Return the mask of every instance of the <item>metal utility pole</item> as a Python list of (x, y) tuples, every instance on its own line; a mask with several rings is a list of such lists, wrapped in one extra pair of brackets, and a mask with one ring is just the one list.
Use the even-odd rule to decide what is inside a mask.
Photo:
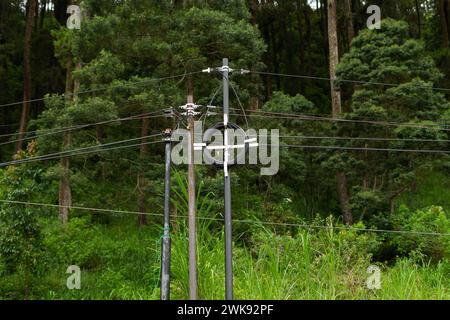
[(161, 279), (160, 300), (170, 300), (170, 262), (171, 250), (170, 227), (170, 191), (171, 169), (171, 145), (172, 133), (171, 129), (166, 129), (164, 133), (165, 149), (165, 186), (164, 209), (164, 231), (162, 239), (161, 262)]
[[(217, 124), (214, 129), (224, 129), (224, 145), (220, 147), (224, 150), (223, 166), (224, 176), (224, 216), (225, 250), (225, 284), (226, 300), (233, 300), (233, 273), (232, 250), (232, 223), (231, 200), (231, 190), (230, 167), (238, 163), (235, 159), (230, 161), (230, 149), (240, 148), (232, 142), (233, 145), (229, 146), (229, 134), (228, 129), (241, 129), (237, 125), (229, 122), (229, 74), (235, 70), (229, 68), (228, 59), (224, 57), (222, 67), (216, 68), (207, 68), (202, 71), (206, 73), (210, 73), (213, 71), (218, 71), (222, 73), (223, 77), (223, 124)], [(257, 144), (248, 144), (252, 141), (257, 139), (248, 139), (244, 133), (245, 138), (243, 147), (247, 151), (249, 146), (257, 146)], [(239, 69), (240, 74), (244, 74), (249, 73), (249, 70)], [(209, 148), (206, 142), (202, 145), (208, 149)], [(208, 141), (209, 138), (204, 137), (204, 141)], [(213, 163), (219, 164), (219, 162), (213, 160)]]
[(194, 103), (192, 79), (189, 76), (188, 83), (188, 92), (186, 109), (186, 113), (188, 120), (189, 139), (188, 166), (188, 230), (189, 252), (189, 300), (197, 300), (198, 296), (197, 289), (197, 252), (196, 229), (196, 193), (194, 159), (194, 115), (196, 114), (195, 110), (197, 106)]
[(229, 72), (228, 59), (224, 57), (222, 69), (223, 77), (223, 111), (224, 133), (224, 164), (223, 168), (224, 172), (224, 210), (225, 250), (225, 278), (226, 300), (233, 300), (233, 276), (232, 253), (232, 224), (231, 201), (231, 184), (228, 165), (229, 156), (228, 139), (228, 134), (227, 130), (229, 118)]

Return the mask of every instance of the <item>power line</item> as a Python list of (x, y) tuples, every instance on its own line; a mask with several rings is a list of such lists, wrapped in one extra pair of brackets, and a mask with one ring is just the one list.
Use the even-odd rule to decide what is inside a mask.
[(155, 141), (136, 144), (122, 146), (110, 148), (104, 148), (105, 146), (109, 146), (119, 144), (126, 142), (134, 141), (162, 135), (162, 133), (157, 134), (136, 138), (113, 142), (105, 144), (92, 146), (59, 152), (36, 157), (29, 158), (18, 160), (9, 161), (9, 162), (0, 163), (0, 167), (3, 167), (11, 165), (15, 165), (32, 162), (49, 160), (59, 158), (63, 156), (66, 157), (86, 154), (91, 153), (101, 152), (133, 147), (138, 146), (164, 142), (162, 141)]
[[(151, 141), (153, 142), (148, 142), (129, 145), (115, 147), (96, 150), (90, 150), (83, 152), (76, 153), (64, 155), (64, 157), (69, 157), (88, 154), (92, 153), (96, 153), (100, 152), (117, 150), (122, 149), (135, 147), (139, 147), (143, 145), (149, 145), (153, 144), (162, 143), (162, 141)], [(56, 155), (54, 156), (45, 158), (37, 160), (35, 161), (43, 161), (55, 159), (59, 159), (62, 155)], [(18, 164), (32, 162), (34, 162), (34, 158), (30, 158), (30, 161), (22, 161), (16, 164)], [(0, 167), (4, 166), (0, 163)]]
[[(47, 136), (63, 133), (69, 131), (77, 130), (89, 127), (94, 126), (111, 123), (118, 121), (123, 121), (138, 120), (142, 119), (151, 118), (163, 117), (165, 115), (153, 115), (162, 112), (160, 111), (156, 111), (152, 112), (146, 113), (139, 115), (126, 117), (103, 121), (95, 123), (85, 124), (70, 127), (62, 128), (60, 130), (47, 132), (39, 134), (33, 136), (25, 137), (21, 139), (10, 140), (10, 141), (0, 143), (0, 146), (9, 144), (14, 143), (20, 141), (25, 141)], [(39, 132), (38, 130), (30, 132)], [(13, 134), (16, 135), (17, 133)], [(53, 130), (55, 129), (50, 129)]]
[[(443, 131), (450, 131), (450, 128), (443, 128), (437, 124), (438, 125), (417, 125), (410, 123), (399, 123), (383, 121), (361, 120), (357, 120), (338, 118), (311, 116), (306, 114), (302, 114), (279, 112), (268, 112), (257, 110), (252, 111), (252, 113), (258, 113), (256, 114), (249, 114), (248, 116), (273, 119), (290, 119), (294, 120), (317, 121), (344, 122), (351, 123), (361, 123), (377, 125), (386, 126), (407, 127), (411, 128), (430, 129), (438, 130)], [(239, 114), (231, 114), (235, 115), (239, 116)]]
[[(73, 93), (67, 93), (61, 94), (58, 96), (62, 98), (64, 97), (68, 97), (81, 94), (103, 91), (110, 89), (125, 87), (131, 87), (139, 85), (148, 83), (154, 81), (159, 81), (173, 79), (201, 73), (203, 71), (197, 71), (193, 72), (185, 73), (176, 75), (157, 78), (148, 79), (131, 83), (120, 84), (109, 86), (100, 87), (100, 88), (86, 90)], [(35, 102), (42, 101), (55, 98), (54, 96), (45, 97), (21, 101), (0, 105), (0, 107), (6, 107), (20, 105), (24, 103), (30, 103)]]
[[(443, 123), (422, 125), (415, 125), (411, 123), (398, 122), (386, 121), (380, 121), (376, 119), (364, 117), (358, 117), (358, 119), (352, 120), (353, 119), (335, 118), (331, 118), (326, 114), (308, 114), (310, 113), (303, 114), (280, 112), (272, 111), (274, 112), (259, 110), (254, 110), (248, 109), (247, 112), (252, 113), (258, 113), (256, 114), (249, 114), (249, 116), (254, 117), (264, 118), (271, 119), (281, 119), (304, 120), (313, 120), (318, 121), (323, 120), (339, 122), (344, 122), (367, 123), (383, 125), (390, 126), (409, 127), (418, 128), (429, 128), (446, 131), (450, 131), (449, 125)], [(238, 111), (242, 110), (239, 108), (228, 108), (231, 110)], [(233, 113), (229, 115), (238, 116), (242, 115), (237, 113)], [(213, 107), (220, 109), (223, 107), (217, 106)], [(423, 121), (435, 121), (431, 120), (423, 119)]]
[[(132, 147), (155, 143), (159, 143), (160, 141), (135, 144), (111, 148), (105, 148), (105, 147), (148, 138), (162, 135), (161, 133), (157, 134), (141, 137), (112, 142), (104, 144), (91, 146), (70, 150), (63, 151), (25, 159), (9, 161), (9, 162), (0, 163), (0, 167), (3, 167), (11, 165), (16, 165), (24, 163), (49, 160), (63, 157), (81, 155), (91, 153), (107, 151)], [(397, 152), (422, 153), (449, 154), (450, 151), (446, 150), (406, 149), (385, 148), (357, 147), (327, 146), (293, 145), (282, 144), (276, 146), (293, 148), (316, 149), (343, 150), (362, 151), (374, 151)], [(274, 144), (260, 144), (260, 146), (264, 145), (267, 146), (271, 146)], [(313, 138), (319, 138), (318, 136)]]
[(395, 152), (418, 153), (422, 153), (445, 154), (450, 154), (450, 150), (437, 150), (415, 149), (406, 149), (384, 148), (376, 148), (366, 147), (368, 148), (360, 147), (353, 147), (331, 146), (307, 145), (300, 145), (278, 144), (260, 144), (258, 145), (271, 146), (275, 146), (291, 148), (315, 149), (324, 149), (337, 150), (360, 151), (374, 151)]
[(249, 126), (246, 114), (245, 109), (242, 104), (238, 94), (233, 85), (231, 81), (229, 81), (230, 86), (232, 89), (236, 97), (240, 107), (243, 113), (246, 124), (247, 130), (249, 127)]
[(444, 139), (423, 139), (409, 138), (411, 139), (405, 138), (388, 138), (366, 137), (352, 137), (330, 136), (299, 136), (279, 135), (280, 138), (285, 138), (313, 140), (318, 140), (322, 139), (329, 140), (344, 140), (367, 141), (374, 141), (397, 142), (438, 142), (436, 143), (445, 142), (450, 142), (450, 140)]
[[(450, 233), (426, 232), (417, 231), (397, 230), (378, 229), (368, 228), (361, 228), (341, 226), (329, 226), (315, 225), (296, 223), (288, 223), (265, 221), (261, 221), (246, 219), (247, 220), (233, 219), (231, 220), (236, 223), (260, 224), (267, 225), (284, 226), (299, 227), (315, 229), (326, 229), (331, 230), (335, 229), (340, 230), (357, 231), (366, 232), (400, 234), (406, 234), (428, 236), (441, 236), (445, 237), (450, 236)], [(0, 199), (0, 202), (4, 203), (37, 206), (57, 208), (64, 208), (89, 211), (126, 214), (146, 215), (162, 217), (165, 215), (157, 213), (141, 212), (125, 210), (104, 209), (98, 208), (75, 206), (65, 206), (61, 205), (31, 202), (8, 200)], [(195, 216), (199, 220), (220, 221), (224, 219), (219, 218)], [(189, 218), (185, 215), (178, 215), (177, 218)]]
[[(314, 80), (329, 81), (339, 81), (347, 83), (361, 84), (365, 84), (382, 86), (397, 87), (403, 84), (398, 84), (382, 82), (367, 81), (357, 80), (341, 79), (337, 78), (323, 77), (303, 75), (288, 74), (282, 73), (266, 72), (254, 71), (250, 71), (250, 73), (262, 75), (268, 75), (284, 77), (297, 78)], [(441, 91), (450, 91), (450, 88), (431, 87), (427, 86), (413, 86), (419, 89), (429, 89)]]
[[(275, 111), (271, 112), (272, 111), (256, 110), (249, 109), (246, 111), (252, 113), (274, 114), (291, 115), (295, 115), (305, 117), (327, 118), (329, 117), (329, 114), (324, 114), (310, 113), (300, 114), (280, 112)], [(348, 121), (373, 121), (382, 122), (377, 119), (366, 117), (357, 116), (359, 118), (354, 120), (350, 119), (346, 119), (340, 118)], [(450, 126), (444, 123), (440, 123), (438, 124), (431, 124), (425, 126), (427, 127), (448, 127)], [(391, 121), (387, 122), (392, 125), (410, 125), (410, 123), (406, 123)], [(230, 108), (228, 109), (235, 111), (240, 111), (240, 108)], [(426, 121), (436, 121), (433, 119), (420, 119)], [(334, 118), (330, 118), (337, 122), (339, 119)], [(223, 107), (217, 106), (213, 107), (221, 109)], [(231, 114), (233, 115), (240, 116), (240, 114)]]
[[(137, 120), (146, 115), (156, 114), (169, 108), (166, 108), (158, 110), (154, 111), (140, 114), (137, 115), (133, 115), (121, 118), (117, 118), (109, 120), (106, 120), (94, 123), (87, 123), (83, 124), (64, 127), (60, 127), (48, 129), (42, 129), (27, 131), (26, 134), (37, 133), (43, 131), (47, 131), (51, 132), (53, 130), (64, 130), (60, 132), (79, 129), (86, 127), (106, 124), (119, 121)], [(14, 136), (18, 135), (18, 132), (0, 135), (0, 137), (7, 137)], [(137, 103), (131, 103), (126, 105), (126, 107), (137, 105)], [(59, 133), (58, 131), (54, 134)]]

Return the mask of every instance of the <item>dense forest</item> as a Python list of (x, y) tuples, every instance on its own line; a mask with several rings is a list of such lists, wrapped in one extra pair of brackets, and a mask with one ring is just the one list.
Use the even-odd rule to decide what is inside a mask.
[[(260, 175), (261, 164), (236, 165), (230, 172), (233, 224), (234, 296), (239, 299), (450, 299), (450, 0), (76, 0), (0, 0), (0, 299), (160, 299), (161, 247), (163, 228), (165, 160), (163, 133), (165, 129), (187, 128), (187, 120), (178, 107), (190, 100), (205, 107), (195, 117), (207, 128), (222, 121), (222, 75), (201, 71), (222, 66), (222, 58), (229, 58), (231, 69), (247, 71), (230, 75), (230, 120), (243, 128), (279, 130), (279, 172), (275, 175)], [(223, 170), (207, 165), (193, 166), (195, 182), (197, 280), (198, 294), (193, 298), (188, 265), (189, 166), (171, 164), (171, 256), (170, 289), (172, 299), (221, 299), (225, 298)], [(72, 290), (67, 287), (68, 266), (80, 266), (81, 288)], [(381, 285), (369, 286), (373, 268), (380, 270)], [(72, 4), (80, 7), (80, 13), (67, 10)], [(378, 7), (382, 21), (376, 23)], [(81, 29), (69, 27), (79, 21)]]

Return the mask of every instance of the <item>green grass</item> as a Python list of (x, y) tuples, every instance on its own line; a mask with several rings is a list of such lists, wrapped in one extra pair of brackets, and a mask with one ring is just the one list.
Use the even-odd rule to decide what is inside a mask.
[[(255, 228), (247, 245), (236, 242), (234, 248), (234, 289), (236, 299), (450, 299), (450, 263), (443, 261), (434, 265), (422, 262), (414, 258), (401, 258), (393, 265), (381, 265), (381, 290), (366, 289), (367, 267), (373, 263), (367, 249), (377, 241), (373, 236), (352, 231), (310, 231), (301, 230), (294, 236), (275, 234), (261, 226)], [(37, 271), (30, 284), (29, 299), (159, 299), (160, 228), (152, 226), (137, 231), (134, 219), (119, 219), (112, 225), (106, 226), (91, 223), (84, 219), (72, 219), (69, 228), (63, 232), (56, 223), (46, 222), (44, 232), (45, 248), (37, 265)], [(209, 232), (210, 226), (200, 222), (198, 244), (198, 275), (199, 295), (201, 299), (222, 299), (224, 295), (224, 273), (223, 234), (219, 232)], [(179, 230), (172, 235), (173, 243), (171, 277), (171, 299), (188, 299), (187, 239), (185, 228), (179, 224)], [(23, 276), (18, 272), (12, 275), (3, 275), (0, 284), (0, 299), (24, 299)], [(68, 290), (65, 284), (68, 276), (65, 272), (69, 264), (78, 264), (82, 269), (82, 290)]]

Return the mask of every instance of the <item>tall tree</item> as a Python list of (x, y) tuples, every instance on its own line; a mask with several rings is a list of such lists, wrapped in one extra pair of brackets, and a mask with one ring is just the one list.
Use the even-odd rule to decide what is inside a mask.
[[(69, 217), (69, 209), (72, 204), (72, 193), (70, 183), (70, 156), (61, 157), (61, 172), (59, 184), (59, 216), (61, 221), (63, 225), (67, 224)], [(79, 86), (79, 81), (74, 81), (72, 76), (73, 68), (73, 60), (70, 52), (67, 61), (67, 68), (65, 99), (66, 100), (66, 109), (74, 98), (74, 93), (78, 90)], [(69, 130), (63, 133), (63, 149), (67, 149), (71, 147), (72, 134)]]
[[(60, 219), (63, 225), (67, 224), (69, 217), (69, 211), (72, 204), (72, 193), (70, 181), (70, 156), (63, 156), (61, 159), (61, 171), (59, 185), (59, 213)], [(66, 108), (68, 108), (71, 103), (76, 103), (77, 99), (76, 93), (79, 91), (80, 85), (79, 79), (73, 79), (73, 72), (74, 60), (70, 43), (66, 54), (68, 55), (67, 61), (66, 78), (66, 89), (65, 94)], [(66, 150), (70, 148), (72, 144), (72, 134), (70, 130), (63, 133), (63, 150)], [(81, 70), (81, 63), (78, 61), (75, 65), (75, 70)], [(77, 1), (72, 0), (70, 3), (74, 4)], [(69, 35), (69, 41), (71, 41)]]
[(37, 7), (37, 0), (28, 0), (26, 7), (26, 24), (24, 41), (23, 64), (23, 98), (22, 111), (20, 121), (20, 125), (18, 139), (16, 144), (15, 153), (21, 151), (23, 147), (23, 139), (25, 135), (28, 123), (28, 119), (30, 110), (31, 88), (31, 65), (30, 61), (31, 43), (32, 33), (35, 20), (35, 16)]
[[(445, 123), (443, 118), (445, 114), (449, 114), (450, 106), (443, 94), (432, 87), (442, 76), (421, 41), (411, 39), (409, 25), (405, 22), (386, 19), (382, 22), (382, 28), (378, 30), (363, 29), (356, 38), (349, 53), (343, 56), (337, 69), (338, 85), (347, 86), (338, 79), (353, 79), (373, 83), (395, 83), (399, 85), (390, 87), (365, 84), (358, 84), (352, 97), (351, 111), (345, 114), (346, 119), (362, 120), (367, 119), (383, 122), (389, 121), (406, 124), (399, 127), (357, 123), (341, 126), (340, 135), (359, 137), (379, 137), (401, 139), (397, 141), (370, 141), (371, 148), (418, 149), (446, 149), (444, 140), (448, 139), (446, 130), (441, 130), (439, 123)], [(396, 199), (405, 192), (415, 188), (417, 174), (436, 168), (439, 164), (435, 157), (426, 154), (389, 153), (374, 152), (348, 154), (345, 160), (348, 173), (352, 175), (352, 196), (351, 203), (353, 211), (367, 217), (382, 211), (394, 211)], [(352, 140), (346, 143), (348, 147), (367, 147), (367, 141)], [(436, 140), (420, 143), (421, 139)], [(365, 54), (370, 51), (370, 55)]]
[(450, 25), (450, 5), (448, 1), (449, 0), (438, 0), (438, 7), (439, 17), (441, 25), (442, 41), (442, 45), (445, 49), (449, 47)]
[(419, 0), (415, 0), (415, 8), (417, 17), (418, 31), (418, 37), (421, 38), (422, 34), (422, 25), (421, 12)]
[[(336, 68), (339, 62), (337, 26), (336, 1), (334, 0), (328, 0), (328, 28), (329, 50), (329, 70), (330, 78), (333, 79), (336, 77)], [(343, 219), (346, 224), (353, 224), (353, 219), (350, 207), (349, 200), (347, 177), (344, 172), (338, 171), (337, 176), (338, 191), (341, 209), (343, 214)], [(333, 80), (331, 81), (332, 118), (339, 118), (342, 111), (341, 102), (341, 94), (339, 88), (335, 87)]]
[(350, 45), (355, 35), (354, 25), (353, 20), (352, 1), (353, 0), (344, 0), (344, 6), (345, 14), (347, 29), (348, 46), (350, 47)]

